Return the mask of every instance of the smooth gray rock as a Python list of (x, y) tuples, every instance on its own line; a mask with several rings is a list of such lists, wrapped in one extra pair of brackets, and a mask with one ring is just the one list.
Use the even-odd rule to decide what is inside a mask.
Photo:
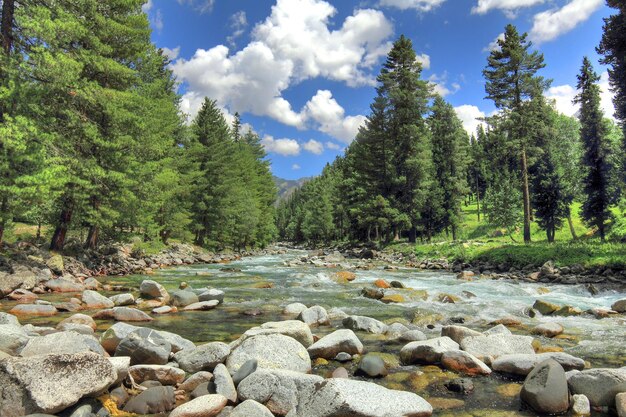
[(307, 306), (301, 303), (291, 303), (286, 306), (283, 310), (283, 314), (288, 315), (299, 315), (300, 313), (308, 308)]
[(230, 417), (275, 417), (268, 408), (261, 404), (253, 400), (246, 400), (233, 409), (231, 413), (230, 412)]
[(388, 371), (384, 362), (380, 357), (372, 354), (366, 354), (361, 360), (356, 371), (355, 375), (361, 375), (373, 378), (377, 378), (382, 377), (388, 375)]
[(298, 319), (310, 326), (329, 325), (330, 321), (327, 311), (322, 307), (317, 305), (311, 307), (304, 310), (298, 315)]
[(121, 322), (120, 323), (116, 323), (109, 327), (100, 337), (100, 343), (106, 351), (110, 354), (114, 354), (117, 347), (121, 341), (134, 331), (140, 328), (140, 327)]
[(207, 301), (197, 302), (184, 307), (183, 310), (186, 311), (205, 311), (214, 309), (219, 303), (219, 301), (215, 300), (210, 300), (212, 301)]
[(297, 407), (288, 413), (286, 417), (331, 417), (335, 416), (366, 417), (395, 416), (427, 417), (432, 415), (432, 406), (422, 398), (410, 392), (390, 390), (376, 384), (367, 382), (338, 378), (332, 378), (317, 384), (311, 389), (301, 392), (298, 399)]
[(21, 325), (18, 318), (15, 316), (11, 314), (3, 312), (0, 312), (0, 325), (12, 325), (19, 326)]
[(546, 337), (551, 338), (563, 333), (564, 329), (559, 323), (553, 322), (544, 323), (534, 327), (531, 331), (532, 334), (540, 335)]
[(240, 340), (242, 341), (249, 337), (265, 334), (280, 334), (291, 337), (300, 342), (303, 346), (308, 347), (313, 344), (313, 336), (310, 327), (304, 322), (297, 320), (287, 320), (285, 321), (263, 323), (261, 326), (252, 328), (246, 331)]
[(626, 392), (626, 368), (613, 369), (605, 368), (598, 368), (586, 370), (579, 372), (574, 371), (568, 374), (568, 384), (572, 394), (583, 394), (588, 398), (592, 406), (604, 406), (615, 407), (615, 396), (619, 393)]
[(142, 382), (150, 380), (157, 381), (162, 385), (176, 385), (182, 383), (185, 377), (185, 373), (182, 369), (161, 365), (134, 365), (129, 368), (129, 373), (133, 378), (137, 384), (141, 384)]
[(178, 352), (174, 356), (175, 360), (183, 370), (189, 373), (193, 373), (201, 371), (212, 371), (217, 364), (224, 362), (231, 352), (229, 345), (221, 342), (213, 342), (195, 347), (191, 349), (184, 349)]
[(529, 373), (524, 382), (520, 395), (521, 400), (528, 405), (535, 411), (542, 414), (560, 414), (566, 412), (569, 407), (569, 399), (568, 386), (563, 367), (552, 358), (540, 363)]
[(482, 336), (482, 333), (473, 330), (462, 326), (455, 325), (451, 325), (447, 326), (442, 326), (441, 337), (447, 336), (457, 343), (460, 344), (462, 340), (466, 337), (475, 336)]
[(131, 398), (124, 407), (124, 411), (131, 413), (141, 414), (139, 415), (150, 414), (164, 413), (174, 409), (176, 404), (174, 388), (171, 386), (158, 386), (156, 387), (148, 388), (135, 397)]
[(83, 303), (83, 307), (87, 309), (92, 309), (111, 308), (115, 306), (114, 302), (108, 298), (95, 291), (91, 290), (85, 290), (82, 294), (81, 299)]
[(452, 350), (443, 353), (441, 359), (441, 363), (443, 367), (451, 371), (466, 375), (488, 375), (492, 373), (491, 369), (485, 364), (477, 358), (467, 352), (459, 350)]
[(129, 293), (123, 293), (125, 294), (120, 294), (109, 297), (109, 298), (114, 304), (114, 306), (125, 306), (134, 305), (135, 303), (135, 299), (133, 295)]
[(116, 374), (116, 380), (113, 385), (117, 385), (121, 383), (129, 374), (130, 362), (131, 358), (124, 356), (120, 356), (118, 357), (109, 357), (107, 358), (112, 365)]
[(16, 417), (31, 413), (56, 413), (74, 404), (84, 397), (99, 394), (115, 381), (116, 375), (112, 365), (106, 358), (92, 352), (73, 354), (56, 354), (26, 358), (11, 358), (0, 361), (0, 416), (5, 417)]
[(388, 326), (386, 334), (388, 338), (398, 338), (403, 334), (411, 330), (404, 325), (400, 323), (393, 323), (389, 325)]
[(499, 324), (483, 332), (483, 334), (488, 336), (491, 335), (511, 335), (512, 333), (506, 326), (502, 324)]
[(388, 326), (385, 324), (375, 319), (369, 317), (352, 315), (346, 318), (342, 322), (343, 326), (348, 329), (365, 331), (369, 333), (378, 334), (382, 334), (386, 333)]
[[(588, 399), (585, 395), (579, 394), (574, 394), (571, 399), (571, 407), (572, 413), (576, 416), (589, 416), (591, 413), (591, 409), (590, 404)], [(621, 417), (618, 413), (618, 417)]]
[(531, 336), (527, 336), (500, 334), (494, 334), (486, 336), (472, 336), (464, 338), (460, 344), (461, 348), (484, 362), (488, 365), (494, 360), (501, 356), (509, 354), (535, 354), (532, 344), (533, 339)]
[(308, 353), (305, 347), (294, 339), (290, 337), (279, 334), (272, 334), (268, 335), (260, 335), (249, 338), (245, 340), (238, 346), (233, 349), (226, 361), (226, 365), (230, 373), (233, 374), (249, 359), (257, 359), (259, 368), (272, 369), (282, 369), (291, 370), (299, 372), (309, 372), (311, 369), (311, 361)]
[(585, 368), (585, 361), (563, 352), (548, 352), (540, 354), (522, 354), (504, 355), (499, 357), (492, 362), (492, 366), (493, 370), (500, 372), (524, 376), (528, 375), (538, 364), (548, 359), (553, 359), (563, 367), (566, 372), (574, 369), (581, 370)]
[(176, 353), (182, 350), (189, 349), (195, 349), (196, 345), (192, 341), (188, 340), (177, 334), (171, 332), (160, 330), (154, 330), (164, 339), (170, 343), (172, 353)]
[(422, 331), (418, 330), (410, 330), (408, 331), (403, 333), (398, 337), (399, 341), (404, 342), (423, 341), (427, 340), (427, 337)]
[(213, 372), (214, 377), (213, 382), (215, 386), (215, 390), (217, 394), (223, 395), (230, 403), (237, 403), (237, 391), (234, 384), (230, 374), (227, 369), (225, 365), (220, 363), (215, 368)]
[(213, 374), (207, 371), (200, 371), (195, 373), (188, 378), (181, 384), (179, 385), (179, 389), (187, 392), (191, 392), (195, 390), (200, 384), (206, 383), (212, 380)]
[(65, 332), (72, 331), (81, 334), (91, 336), (93, 337), (95, 334), (94, 330), (90, 326), (82, 324), (72, 323), (60, 323), (57, 327), (58, 331)]
[(185, 307), (192, 304), (197, 303), (200, 301), (198, 296), (192, 291), (182, 290), (178, 290), (170, 293), (170, 305), (178, 307)]
[[(227, 400), (224, 396), (217, 394), (211, 394), (196, 398), (176, 408), (168, 417), (208, 417), (217, 416), (223, 409), (226, 406)], [(254, 417), (251, 414), (250, 417)]]
[(140, 285), (140, 291), (141, 295), (150, 298), (157, 298), (161, 299), (165, 302), (169, 302), (169, 294), (163, 286), (155, 281), (151, 280), (144, 280)]
[(319, 358), (332, 359), (340, 353), (344, 352), (351, 355), (356, 354), (361, 354), (363, 351), (363, 345), (353, 331), (348, 329), (339, 329), (328, 335), (323, 337), (308, 348), (307, 351), (312, 358)]
[(409, 365), (409, 364), (422, 363), (431, 364), (440, 362), (442, 355), (446, 352), (460, 349), (459, 345), (450, 338), (446, 336), (422, 341), (410, 342), (401, 349), (400, 356), (402, 363)]
[(67, 324), (77, 324), (84, 325), (89, 327), (95, 331), (97, 326), (93, 318), (87, 315), (79, 313), (77, 313), (61, 321), (56, 327), (60, 330), (62, 329), (62, 325)]
[(4, 352), (12, 356), (17, 356), (28, 342), (30, 338), (26, 332), (19, 324), (0, 324), (0, 351)]
[(144, 364), (164, 365), (168, 363), (169, 357), (171, 350), (171, 344), (159, 335), (156, 331), (146, 328), (141, 328), (132, 332), (120, 342), (115, 351), (115, 356), (127, 356), (131, 357), (131, 365)]
[(217, 303), (222, 303), (224, 299), (225, 293), (224, 291), (215, 289), (206, 289), (208, 290), (204, 291), (200, 294), (198, 296), (199, 301), (212, 301), (214, 300), (219, 302)]
[(29, 357), (38, 355), (57, 354), (70, 354), (84, 352), (93, 352), (101, 355), (105, 355), (105, 351), (101, 346), (98, 340), (93, 336), (82, 334), (73, 331), (59, 332), (31, 338), (19, 354), (24, 357)]
[(255, 359), (250, 359), (243, 364), (233, 375), (233, 382), (237, 387), (241, 381), (251, 374), (257, 370), (258, 365), (258, 361)]

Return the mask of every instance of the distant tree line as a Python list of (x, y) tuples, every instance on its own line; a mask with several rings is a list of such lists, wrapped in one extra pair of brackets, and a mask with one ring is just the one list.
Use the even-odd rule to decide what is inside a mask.
[(231, 127), (213, 101), (206, 100), (190, 127), (180, 109), (176, 83), (165, 55), (151, 43), (147, 16), (140, 10), (145, 0), (60, 0), (51, 2), (3, 0), (0, 27), (1, 61), (0, 72), (0, 241), (16, 219), (54, 226), (50, 249), (63, 250), (69, 236), (82, 236), (85, 248), (95, 248), (101, 240), (114, 240), (132, 234), (151, 240), (176, 238), (195, 242), (213, 248), (262, 246), (273, 240), (276, 234), (274, 204), (276, 192), (265, 153), (256, 134), (242, 131), (239, 117)]
[[(421, 78), (421, 69), (410, 40), (402, 36), (395, 42), (378, 77), (377, 94), (366, 122), (343, 156), (326, 166), (322, 175), (308, 182), (288, 199), (281, 202), (277, 214), (279, 237), (293, 241), (319, 243), (340, 240), (373, 241), (392, 241), (404, 236), (411, 242), (427, 241), (444, 232), (452, 239), (457, 239), (462, 220), (461, 208), (464, 201), (476, 203), (478, 220), (482, 214), (492, 226), (505, 229), (512, 235), (521, 226), (524, 242), (531, 242), (531, 221), (536, 221), (551, 243), (557, 231), (567, 220), (573, 239), (577, 239), (570, 210), (572, 201), (582, 202), (581, 217), (604, 241), (610, 222), (625, 229), (623, 192), (626, 188), (626, 144), (623, 130), (603, 115), (600, 105), (599, 79), (588, 59), (584, 58), (578, 80), (576, 102), (581, 105), (578, 119), (559, 114), (543, 94), (551, 82), (538, 74), (545, 66), (543, 54), (531, 50), (532, 44), (512, 25), (507, 25), (503, 39), (490, 54), (484, 72), (486, 97), (492, 100), (499, 112), (489, 118), (469, 137), (452, 106), (432, 91), (430, 85)], [(605, 56), (604, 63), (611, 65), (610, 80), (615, 93), (616, 117), (626, 129), (626, 32), (625, 7), (621, 2), (608, 0), (609, 6), (619, 9), (619, 13), (605, 20), (604, 35), (598, 51)], [(614, 218), (612, 210), (621, 203), (621, 218)]]

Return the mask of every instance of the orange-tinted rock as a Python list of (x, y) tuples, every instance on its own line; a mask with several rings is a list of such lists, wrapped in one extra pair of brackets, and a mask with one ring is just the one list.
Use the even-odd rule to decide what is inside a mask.
[(391, 288), (391, 286), (386, 280), (382, 279), (379, 279), (374, 282), (374, 285), (379, 288), (388, 289), (386, 288)]

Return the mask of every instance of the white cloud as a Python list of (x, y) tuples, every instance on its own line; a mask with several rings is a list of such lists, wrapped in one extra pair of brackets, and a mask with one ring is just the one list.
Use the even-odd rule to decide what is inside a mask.
[(308, 140), (310, 141), (304, 143), (303, 146), (304, 149), (309, 152), (317, 155), (321, 155), (323, 153), (324, 149), (324, 145), (320, 142), (317, 141), (313, 139)]
[(341, 146), (333, 142), (329, 141), (327, 141), (325, 145), (326, 147), (327, 148), (333, 150), (340, 150), (341, 148)]
[(148, 0), (142, 5), (142, 9), (141, 7), (143, 13), (147, 13), (152, 9), (153, 5), (153, 0)]
[[(557, 111), (558, 111), (568, 116), (575, 116), (579, 109), (579, 105), (572, 102), (578, 93), (575, 86), (564, 84), (566, 85), (554, 86), (547, 90), (545, 94), (548, 99), (554, 100)], [(601, 78), (599, 84), (601, 91), (601, 107), (604, 113), (605, 117), (615, 120), (614, 117), (615, 109), (613, 103), (614, 94), (610, 90), (608, 71), (601, 74)]]
[(431, 63), (430, 56), (426, 54), (420, 54), (416, 57), (417, 63), (418, 61), (421, 65), (423, 69), (430, 69)]
[(530, 39), (537, 44), (553, 40), (565, 33), (569, 32), (581, 23), (585, 21), (597, 10), (604, 4), (604, 0), (572, 0), (560, 9), (549, 10), (544, 12), (539, 13), (534, 16), (534, 23), (529, 35)]
[(497, 37), (484, 48), (483, 47), (483, 52), (491, 52), (497, 50), (501, 50), (501, 48), (499, 44), (498, 43), (499, 40), (504, 41), (505, 37), (505, 33), (500, 33)]
[(299, 143), (295, 140), (291, 139), (274, 139), (271, 135), (266, 135), (261, 141), (261, 143), (264, 147), (266, 151), (279, 154), (285, 156), (297, 156), (300, 152), (300, 147)]
[(301, 168), (301, 166), (297, 164), (293, 164), (292, 166), (292, 170), (300, 170)]
[(340, 140), (345, 143), (350, 143), (355, 137), (358, 132), (359, 127), (365, 122), (366, 117), (361, 115), (344, 117), (345, 111), (332, 96), (331, 92), (327, 90), (318, 90), (316, 95), (306, 104), (303, 113), (306, 118), (317, 124), (318, 130)]
[(176, 46), (178, 47), (171, 49), (166, 47), (162, 47), (163, 52), (167, 58), (172, 61), (179, 57), (180, 51), (180, 46)]
[(546, 0), (478, 0), (477, 5), (473, 7), (471, 12), (474, 14), (485, 14), (492, 10), (502, 10), (508, 18), (514, 18), (518, 9), (523, 8), (531, 7), (539, 4), (543, 4)]
[(433, 89), (433, 91), (443, 97), (458, 92), (461, 88), (460, 84), (456, 82), (452, 83), (449, 88), (447, 85), (448, 79), (447, 81), (448, 76), (446, 72), (440, 76), (434, 74), (429, 77), (429, 80)]
[(230, 26), (233, 31), (231, 35), (227, 37), (227, 41), (232, 47), (236, 46), (236, 40), (244, 34), (246, 29), (248, 25), (247, 18), (245, 11), (239, 11), (232, 15), (230, 19)]
[(447, 0), (380, 0), (379, 5), (385, 7), (392, 7), (397, 8), (401, 10), (414, 9), (420, 11), (426, 12), (431, 10), (437, 7), (445, 2)]
[(152, 22), (154, 26), (158, 31), (162, 30), (164, 26), (163, 17), (162, 13), (160, 9), (157, 9), (156, 13), (152, 21)]
[(215, 1), (216, 0), (176, 0), (181, 5), (188, 5), (192, 7), (200, 13), (204, 13), (212, 11)]
[(486, 116), (484, 112), (480, 110), (477, 106), (471, 105), (462, 105), (454, 108), (458, 117), (462, 122), (464, 127), (468, 134), (475, 134), (478, 126), (483, 125), (485, 123), (477, 119), (482, 118)]

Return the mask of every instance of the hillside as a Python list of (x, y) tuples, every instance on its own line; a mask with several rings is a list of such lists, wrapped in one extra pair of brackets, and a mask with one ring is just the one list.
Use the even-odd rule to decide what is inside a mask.
[(293, 180), (288, 180), (273, 176), (274, 181), (278, 190), (278, 196), (277, 200), (285, 199), (290, 196), (293, 192), (299, 188), (306, 182), (312, 178), (310, 177), (304, 177), (299, 179)]

